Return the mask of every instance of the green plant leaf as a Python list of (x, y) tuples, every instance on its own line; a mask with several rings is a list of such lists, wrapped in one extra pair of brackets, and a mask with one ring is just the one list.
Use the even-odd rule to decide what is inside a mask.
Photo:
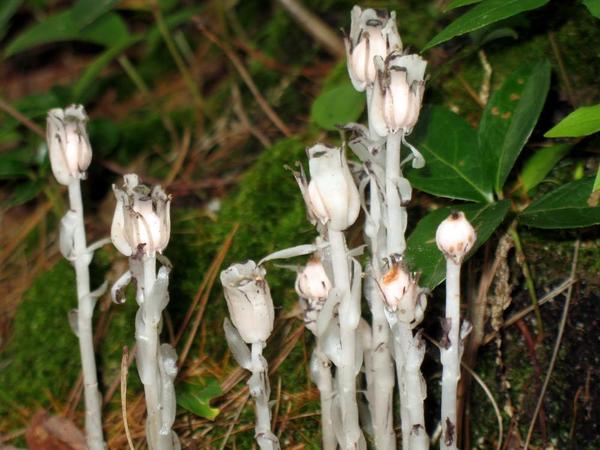
[(600, 0), (583, 0), (583, 3), (587, 8), (592, 15), (597, 18), (600, 18)]
[(490, 24), (513, 16), (522, 12), (538, 8), (546, 4), (550, 0), (484, 0), (454, 21), (427, 43), (423, 49), (426, 50), (439, 44), (447, 41), (454, 37), (476, 30)]
[(81, 28), (90, 24), (104, 14), (110, 11), (114, 5), (118, 3), (121, 0), (78, 0), (71, 9), (73, 21)]
[(26, 160), (20, 155), (23, 153), (21, 149), (0, 154), (0, 180), (8, 179), (21, 178), (27, 175), (28, 171), (30, 170), (30, 166)]
[(32, 180), (30, 181), (17, 183), (10, 196), (3, 204), (3, 207), (9, 208), (23, 204), (37, 197), (47, 183), (45, 183), (40, 180)]
[(577, 137), (586, 136), (600, 131), (600, 104), (592, 106), (579, 108), (571, 113), (555, 126), (547, 132), (545, 133), (545, 137), (555, 138), (558, 137)]
[(568, 153), (572, 146), (571, 144), (559, 144), (554, 146), (543, 148), (537, 151), (525, 162), (519, 178), (521, 190), (526, 193), (542, 182), (555, 165), (559, 161)]
[(2, 39), (5, 35), (8, 30), (9, 26), (6, 25), (10, 23), (10, 20), (18, 9), (21, 4), (22, 4), (23, 0), (3, 0), (0, 5), (0, 39)]
[(112, 46), (106, 50), (87, 66), (85, 70), (73, 88), (73, 97), (75, 102), (80, 102), (84, 100), (83, 98), (85, 93), (91, 86), (94, 80), (107, 65), (129, 47), (140, 40), (141, 38), (137, 36), (133, 36), (128, 39), (126, 39)]
[(440, 208), (426, 215), (418, 224), (407, 240), (407, 251), (406, 256), (409, 267), (413, 270), (421, 272), (420, 284), (432, 290), (445, 279), (445, 272), (446, 268), (445, 259), (437, 247), (435, 239), (435, 235), (438, 225), (454, 211), (462, 211), (477, 231), (477, 239), (471, 254), (478, 248), (487, 241), (494, 231), (503, 221), (509, 209), (510, 202), (506, 199), (499, 202), (486, 204), (463, 204)]
[(574, 228), (590, 226), (600, 223), (600, 207), (589, 207), (588, 200), (593, 188), (594, 178), (590, 177), (568, 183), (544, 195), (526, 208), (519, 217), (519, 222), (532, 227), (550, 229)]
[(130, 37), (126, 23), (121, 17), (121, 16), (115, 13), (109, 13), (104, 15), (92, 24), (82, 29), (81, 32), (78, 36), (78, 40), (91, 42), (108, 47), (115, 46), (128, 40)]
[(91, 42), (107, 46), (114, 45), (126, 39), (129, 35), (126, 24), (118, 14), (114, 13), (106, 14), (87, 27), (81, 27), (75, 22), (71, 9), (56, 14), (47, 18), (43, 21), (33, 25), (20, 34), (8, 44), (4, 51), (5, 57), (9, 57), (37, 46), (56, 42), (76, 40)]
[(8, 57), (36, 46), (53, 42), (62, 41), (73, 39), (76, 35), (78, 30), (73, 24), (71, 11), (65, 11), (49, 17), (43, 21), (33, 25), (20, 34), (6, 46), (4, 53), (6, 57)]
[(485, 171), (489, 188), (501, 193), (504, 184), (512, 168), (525, 144), (531, 135), (545, 102), (550, 83), (550, 66), (547, 60), (534, 64), (530, 63), (520, 68), (509, 77), (492, 97), (488, 103), (481, 119), (478, 134), (479, 147), (487, 162)]
[(329, 130), (336, 130), (337, 126), (356, 121), (361, 115), (365, 106), (365, 95), (355, 90), (350, 82), (346, 81), (338, 85), (321, 93), (315, 100), (311, 108), (311, 119), (320, 127)]
[(203, 386), (189, 383), (182, 383), (177, 386), (177, 404), (181, 407), (199, 416), (213, 421), (221, 411), (217, 408), (210, 407), (210, 401), (223, 393), (218, 382), (213, 379)]
[(466, 6), (477, 3), (479, 3), (483, 0), (453, 0), (446, 6), (445, 10), (447, 11), (460, 7)]
[(433, 107), (423, 108), (418, 125), (408, 140), (421, 151), (426, 161), (425, 167), (421, 169), (406, 168), (407, 177), (414, 187), (431, 194), (457, 199), (489, 202), (493, 201), (492, 191), (487, 187), (484, 178), (483, 163), (477, 143), (477, 135), (474, 129), (461, 117), (442, 107)]

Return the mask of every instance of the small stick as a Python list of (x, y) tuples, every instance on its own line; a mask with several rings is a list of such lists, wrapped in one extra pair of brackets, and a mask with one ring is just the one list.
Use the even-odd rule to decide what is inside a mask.
[(120, 388), (121, 396), (121, 406), (123, 422), (128, 444), (131, 450), (135, 450), (131, 436), (128, 424), (127, 415), (127, 379), (129, 363), (128, 352), (128, 347), (124, 345), (123, 349), (123, 353), (121, 363), (120, 379), (121, 389)]

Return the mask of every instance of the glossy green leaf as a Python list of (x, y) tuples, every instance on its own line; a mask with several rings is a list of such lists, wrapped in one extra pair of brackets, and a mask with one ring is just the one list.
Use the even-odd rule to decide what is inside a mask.
[(600, 18), (600, 0), (583, 0), (583, 3), (587, 8), (592, 15), (597, 18)]
[(490, 99), (482, 116), (478, 133), (479, 146), (486, 162), (486, 185), (500, 193), (504, 184), (520, 153), (530, 136), (536, 124), (544, 104), (550, 84), (550, 65), (546, 60), (535, 64), (529, 63), (513, 73)]
[(493, 195), (489, 186), (485, 182), (482, 158), (478, 147), (476, 131), (461, 117), (442, 107), (433, 106), (422, 110), (418, 125), (412, 135), (408, 136), (407, 140), (421, 151), (426, 161), (425, 167), (421, 169), (406, 168), (407, 177), (415, 187), (430, 194), (457, 199), (489, 202), (493, 201)]
[(477, 231), (477, 240), (471, 253), (472, 254), (483, 244), (488, 240), (494, 231), (503, 221), (509, 209), (510, 201), (504, 200), (496, 203), (482, 204), (465, 204), (448, 207), (440, 208), (430, 213), (419, 222), (407, 241), (407, 251), (406, 256), (410, 269), (421, 272), (420, 284), (425, 287), (433, 289), (445, 279), (445, 272), (446, 268), (445, 259), (437, 247), (435, 239), (435, 235), (438, 225), (454, 211), (462, 211)]
[(546, 131), (545, 137), (555, 138), (558, 137), (577, 137), (586, 136), (600, 131), (600, 104), (592, 106), (579, 108), (571, 113), (555, 126), (547, 132)]
[(524, 163), (523, 168), (519, 177), (521, 190), (526, 193), (542, 182), (555, 165), (559, 161), (568, 153), (572, 146), (571, 144), (559, 144), (554, 146), (543, 148), (537, 151)]
[(92, 24), (83, 28), (75, 21), (71, 9), (46, 18), (43, 22), (32, 25), (8, 44), (4, 52), (5, 56), (8, 57), (40, 45), (63, 41), (77, 40), (91, 42), (107, 46), (114, 45), (128, 38), (127, 26), (121, 17), (114, 13), (106, 14)]
[(423, 50), (425, 50), (447, 41), (456, 36), (462, 35), (471, 31), (481, 28), (490, 24), (516, 15), (522, 12), (538, 8), (546, 4), (550, 0), (484, 0), (478, 4), (454, 21), (438, 34), (429, 42), (425, 46)]
[(121, 0), (78, 0), (71, 9), (73, 20), (80, 28), (90, 24), (104, 14), (110, 11), (114, 5), (118, 3)]
[(210, 401), (223, 393), (217, 380), (211, 380), (204, 386), (188, 383), (182, 383), (176, 386), (177, 390), (176, 398), (179, 406), (199, 416), (213, 421), (221, 411), (217, 408), (210, 407)]
[(477, 3), (479, 3), (483, 0), (454, 0), (449, 3), (445, 9), (446, 9), (446, 11), (465, 6)]
[(103, 16), (92, 24), (84, 28), (78, 36), (78, 40), (86, 41), (96, 43), (107, 47), (116, 46), (126, 41), (130, 38), (127, 26), (121, 16), (115, 13), (108, 13)]
[(3, 0), (0, 4), (0, 40), (4, 37), (9, 28), (10, 20), (16, 12), (21, 4), (22, 4), (23, 0)]
[(321, 93), (315, 100), (311, 108), (311, 119), (320, 127), (329, 130), (336, 130), (337, 126), (356, 121), (361, 115), (365, 107), (365, 95), (355, 90), (350, 82), (345, 82), (336, 86)]
[(553, 229), (584, 227), (600, 223), (600, 207), (589, 207), (588, 202), (594, 183), (594, 177), (589, 177), (566, 184), (544, 195), (533, 203), (519, 216), (519, 223), (538, 228)]

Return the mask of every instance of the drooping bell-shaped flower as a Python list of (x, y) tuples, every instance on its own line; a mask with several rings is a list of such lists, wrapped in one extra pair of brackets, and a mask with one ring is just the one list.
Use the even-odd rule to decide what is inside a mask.
[(220, 278), (232, 322), (245, 342), (249, 344), (261, 342), (265, 342), (272, 332), (274, 320), (274, 308), (268, 284), (265, 277), (266, 273), (264, 268), (256, 265), (254, 261), (249, 260), (244, 263), (236, 263), (220, 273)]
[(64, 109), (53, 109), (48, 112), (47, 121), (46, 136), (52, 171), (59, 184), (68, 185), (76, 179), (85, 179), (86, 171), (90, 164), (92, 157), (92, 151), (86, 128), (88, 117), (82, 105), (72, 105)]
[(397, 29), (395, 12), (390, 13), (384, 10), (366, 9), (362, 10), (359, 6), (354, 6), (351, 13), (351, 22), (350, 35), (344, 38), (346, 48), (348, 72), (355, 89), (361, 92), (374, 83), (376, 78), (376, 69), (374, 63), (374, 57), (386, 58), (388, 54), (395, 50), (402, 51), (402, 43)]
[(461, 264), (464, 258), (469, 252), (473, 246), (476, 240), (476, 233), (474, 228), (465, 216), (463, 212), (455, 212), (441, 222), (436, 231), (436, 242), (439, 249), (446, 258), (450, 258), (456, 264)]
[(418, 119), (424, 93), (426, 61), (418, 55), (403, 55), (399, 52), (393, 52), (385, 59), (378, 57), (374, 58), (377, 71), (377, 77), (370, 105), (371, 123), (372, 127), (379, 136), (384, 137), (389, 134), (401, 132), (406, 135), (412, 131)]
[(343, 231), (355, 222), (360, 211), (360, 198), (358, 190), (352, 176), (343, 149), (338, 147), (329, 147), (322, 144), (317, 144), (307, 150), (309, 158), (309, 170), (311, 179), (303, 194), (308, 207), (312, 215), (323, 224), (337, 231)]
[(111, 231), (111, 238), (116, 248), (126, 256), (154, 256), (156, 252), (161, 253), (167, 246), (170, 236), (170, 205), (171, 197), (159, 186), (150, 187), (139, 183), (139, 177), (133, 173), (124, 176), (125, 183), (121, 189), (113, 185), (113, 189), (117, 200)]
[(308, 299), (323, 301), (326, 299), (332, 286), (332, 284), (319, 257), (317, 256), (311, 258), (300, 272), (298, 273), (295, 286), (296, 291), (300, 297)]
[(419, 297), (418, 277), (408, 271), (402, 262), (396, 260), (392, 257), (390, 268), (382, 277), (379, 283), (382, 291), (385, 304), (388, 310), (396, 314), (397, 319), (406, 323), (412, 323), (415, 319)]

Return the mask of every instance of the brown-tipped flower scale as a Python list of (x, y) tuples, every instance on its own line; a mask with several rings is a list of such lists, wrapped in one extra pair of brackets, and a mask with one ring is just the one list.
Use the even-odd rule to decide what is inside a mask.
[(111, 229), (111, 239), (116, 248), (125, 256), (133, 256), (140, 255), (155, 256), (156, 252), (161, 253), (167, 246), (170, 236), (170, 203), (171, 199), (160, 186), (152, 187), (140, 184), (138, 176), (134, 174), (129, 174), (124, 177), (125, 182), (122, 188), (113, 187), (117, 201)]
[(476, 233), (474, 228), (465, 216), (463, 212), (454, 212), (438, 225), (436, 233), (436, 242), (439, 249), (447, 259), (449, 258), (456, 264), (461, 264), (464, 258), (472, 248), (476, 241)]
[(84, 179), (92, 158), (92, 151), (86, 128), (88, 117), (82, 105), (72, 105), (64, 109), (57, 108), (49, 111), (47, 117), (46, 136), (52, 171), (59, 184), (68, 185), (76, 179)]

